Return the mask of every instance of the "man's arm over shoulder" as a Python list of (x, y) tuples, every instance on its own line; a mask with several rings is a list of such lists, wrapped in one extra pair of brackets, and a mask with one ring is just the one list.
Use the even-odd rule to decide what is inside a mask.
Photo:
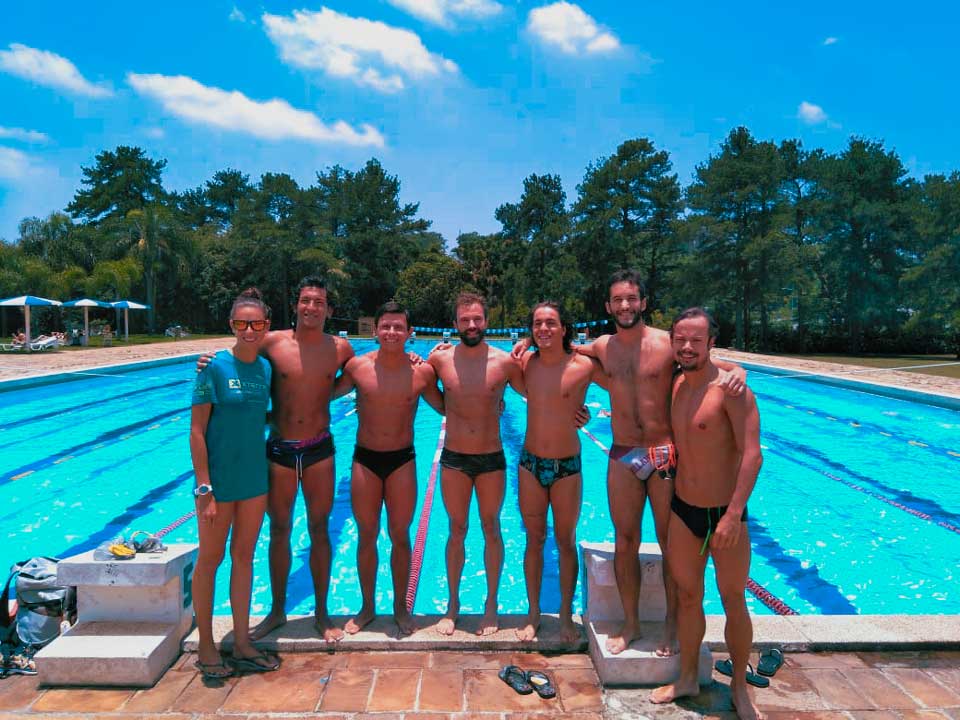
[(333, 337), (336, 344), (338, 365), (339, 368), (343, 368), (349, 360), (355, 356), (355, 352), (350, 342), (346, 339), (338, 337)]
[(355, 356), (348, 359), (344, 365), (341, 372), (337, 376), (335, 380), (333, 394), (332, 398), (335, 399), (343, 396), (350, 392), (355, 386), (354, 372), (355, 372), (359, 363), (363, 360)]
[(524, 374), (533, 354), (527, 353), (519, 358), (511, 354), (505, 354), (501, 359), (506, 368), (507, 381), (512, 388), (523, 397), (527, 397), (527, 393), (524, 378)]
[(442, 415), (445, 414), (444, 396), (439, 387), (436, 371), (429, 363), (423, 363), (415, 368), (415, 372), (419, 374), (422, 378), (424, 383), (423, 397), (432, 408)]
[(602, 363), (601, 359), (612, 335), (602, 335), (595, 339), (592, 343), (581, 345), (575, 345), (574, 348), (577, 353), (596, 359)]
[(711, 358), (712, 362), (722, 371), (719, 384), (726, 394), (733, 396), (737, 396), (743, 393), (746, 388), (746, 378), (747, 372), (742, 366), (727, 360)]
[(608, 377), (604, 371), (602, 365), (599, 360), (594, 357), (586, 356), (584, 357), (591, 363), (590, 382), (594, 383), (606, 390), (609, 390)]

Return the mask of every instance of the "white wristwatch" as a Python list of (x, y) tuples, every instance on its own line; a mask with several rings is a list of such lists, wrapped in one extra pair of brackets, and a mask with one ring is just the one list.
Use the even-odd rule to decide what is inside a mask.
[(212, 493), (213, 489), (211, 485), (206, 483), (200, 485), (196, 487), (193, 491), (194, 496), (197, 497), (205, 496)]

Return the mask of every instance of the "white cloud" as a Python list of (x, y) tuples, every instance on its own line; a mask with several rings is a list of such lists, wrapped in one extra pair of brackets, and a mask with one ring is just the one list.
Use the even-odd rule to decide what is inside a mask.
[(546, 45), (554, 46), (569, 55), (612, 53), (621, 47), (619, 39), (610, 32), (601, 28), (592, 17), (585, 12), (577, 4), (562, 1), (530, 10), (526, 29)]
[(244, 23), (248, 21), (245, 15), (239, 8), (234, 5), (231, 10), (228, 19), (232, 21)]
[(839, 38), (831, 36), (832, 37), (829, 37), (825, 38), (822, 44), (825, 46), (827, 46), (835, 44), (839, 41)]
[(264, 14), (262, 18), (268, 35), (278, 48), (283, 61), (301, 69), (322, 71), (333, 77), (349, 80), (385, 93), (398, 92), (405, 89), (405, 79), (422, 80), (458, 72), (458, 67), (453, 62), (428, 51), (417, 34), (381, 22), (347, 16), (322, 7), (319, 12), (295, 11), (292, 17)]
[(384, 137), (373, 127), (365, 123), (359, 131), (342, 120), (328, 125), (311, 112), (296, 109), (283, 100), (275, 99), (262, 102), (253, 100), (238, 91), (227, 91), (214, 87), (205, 86), (190, 77), (130, 73), (127, 77), (128, 83), (139, 93), (157, 100), (170, 113), (185, 120), (222, 129), (245, 133), (267, 140), (297, 139), (311, 142), (380, 147), (384, 146)]
[(26, 176), (30, 168), (30, 163), (29, 156), (21, 151), (15, 149), (0, 146), (0, 179), (11, 180), (19, 180)]
[(0, 139), (10, 139), (33, 143), (44, 143), (48, 142), (50, 138), (44, 133), (37, 131), (22, 129), (23, 128), (6, 127), (0, 126)]
[(88, 97), (97, 98), (109, 97), (113, 94), (110, 89), (102, 85), (92, 83), (84, 78), (74, 64), (67, 59), (54, 53), (29, 47), (18, 43), (11, 43), (8, 50), (0, 50), (0, 70), (45, 86)]
[(828, 116), (824, 111), (822, 107), (806, 101), (802, 101), (798, 107), (797, 117), (805, 123), (812, 125), (824, 123), (828, 120)]
[(445, 27), (452, 27), (454, 17), (480, 20), (495, 16), (503, 11), (503, 5), (493, 0), (387, 0), (390, 4), (424, 21)]

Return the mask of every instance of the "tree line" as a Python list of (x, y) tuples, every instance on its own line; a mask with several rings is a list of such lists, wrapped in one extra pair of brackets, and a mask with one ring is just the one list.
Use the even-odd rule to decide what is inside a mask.
[(497, 207), (498, 233), (462, 233), (451, 250), (419, 213), (419, 204), (400, 202), (400, 181), (373, 158), (357, 171), (335, 166), (320, 170), (308, 188), (283, 173), (266, 173), (256, 183), (239, 170), (223, 169), (199, 187), (182, 192), (167, 191), (161, 182), (166, 160), (151, 159), (141, 148), (124, 146), (102, 152), (82, 172), (81, 186), (63, 212), (21, 220), (18, 239), (0, 245), (0, 296), (38, 294), (50, 297), (144, 298), (153, 308), (146, 319), (150, 331), (174, 322), (198, 330), (221, 330), (238, 289), (258, 285), (274, 309), (274, 327), (289, 327), (297, 280), (308, 273), (326, 275), (333, 289), (336, 328), (356, 329), (355, 321), (392, 297), (409, 307), (418, 325), (450, 326), (451, 302), (460, 289), (474, 289), (489, 298), (491, 325), (523, 325), (528, 307), (545, 297), (562, 301), (575, 321), (604, 318), (608, 275), (619, 267), (636, 267), (648, 281), (648, 321), (661, 326), (677, 310), (696, 303), (707, 306), (721, 322), (721, 342), (741, 349), (802, 352), (957, 352), (960, 348), (960, 173), (911, 178), (898, 154), (878, 142), (853, 136), (840, 153), (806, 149), (799, 140), (762, 141), (740, 126), (696, 169), (690, 184), (683, 188), (667, 153), (645, 138), (630, 139), (586, 168), (575, 198), (568, 199), (558, 175), (528, 175), (517, 200)]

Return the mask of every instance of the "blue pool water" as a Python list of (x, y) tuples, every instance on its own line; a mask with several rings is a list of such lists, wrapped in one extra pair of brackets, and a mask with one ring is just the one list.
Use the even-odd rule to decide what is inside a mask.
[[(763, 588), (802, 614), (960, 614), (956, 577), (960, 569), (960, 412), (751, 370), (749, 380), (760, 403), (765, 464), (750, 503), (750, 528), (754, 549), (751, 577)], [(192, 510), (192, 476), (188, 440), (193, 360), (123, 372), (108, 369), (81, 375), (79, 380), (0, 392), (0, 569), (33, 554), (70, 555), (136, 529), (159, 530)], [(349, 470), (357, 421), (351, 397), (332, 404), (332, 429), (337, 445), (337, 485), (330, 527), (335, 554), (329, 609), (336, 614), (354, 613), (361, 604), (355, 570), (356, 530), (349, 507)], [(522, 572), (523, 530), (517, 506), (517, 456), (523, 440), (525, 408), (521, 398), (508, 390), (502, 425), (508, 468), (503, 523), (506, 557), (500, 595), (501, 613), (526, 612)], [(444, 612), (447, 590), (444, 556), (446, 518), (438, 486), (430, 518), (416, 613)], [(606, 455), (590, 438), (582, 436), (585, 474), (580, 539), (612, 541), (605, 488)], [(305, 615), (314, 609), (307, 560), (308, 536), (303, 508), (298, 503), (293, 531), (294, 556), (287, 611)], [(485, 587), (480, 526), (474, 504), (462, 588), (463, 612), (481, 612)], [(440, 431), (440, 417), (424, 404), (415, 421), (420, 490), (412, 534), (416, 531)], [(257, 546), (253, 612), (260, 615), (269, 609), (266, 526)], [(555, 612), (559, 603), (556, 550), (548, 541), (543, 600), (545, 611)], [(387, 562), (390, 543), (382, 531), (377, 603), (379, 611), (390, 612), (392, 601)], [(227, 560), (218, 577), (216, 613), (227, 614)], [(191, 519), (165, 538), (174, 542), (196, 542), (196, 523)], [(596, 417), (587, 428), (601, 443), (610, 446), (609, 420)], [(707, 611), (721, 612), (712, 576), (707, 579)], [(588, 403), (608, 408), (606, 392), (591, 387)], [(644, 521), (643, 541), (655, 541), (649, 509)], [(749, 594), (750, 611), (761, 615), (772, 612)], [(356, 341), (358, 353), (372, 349), (370, 342)], [(430, 344), (420, 340), (414, 349), (424, 354)]]

